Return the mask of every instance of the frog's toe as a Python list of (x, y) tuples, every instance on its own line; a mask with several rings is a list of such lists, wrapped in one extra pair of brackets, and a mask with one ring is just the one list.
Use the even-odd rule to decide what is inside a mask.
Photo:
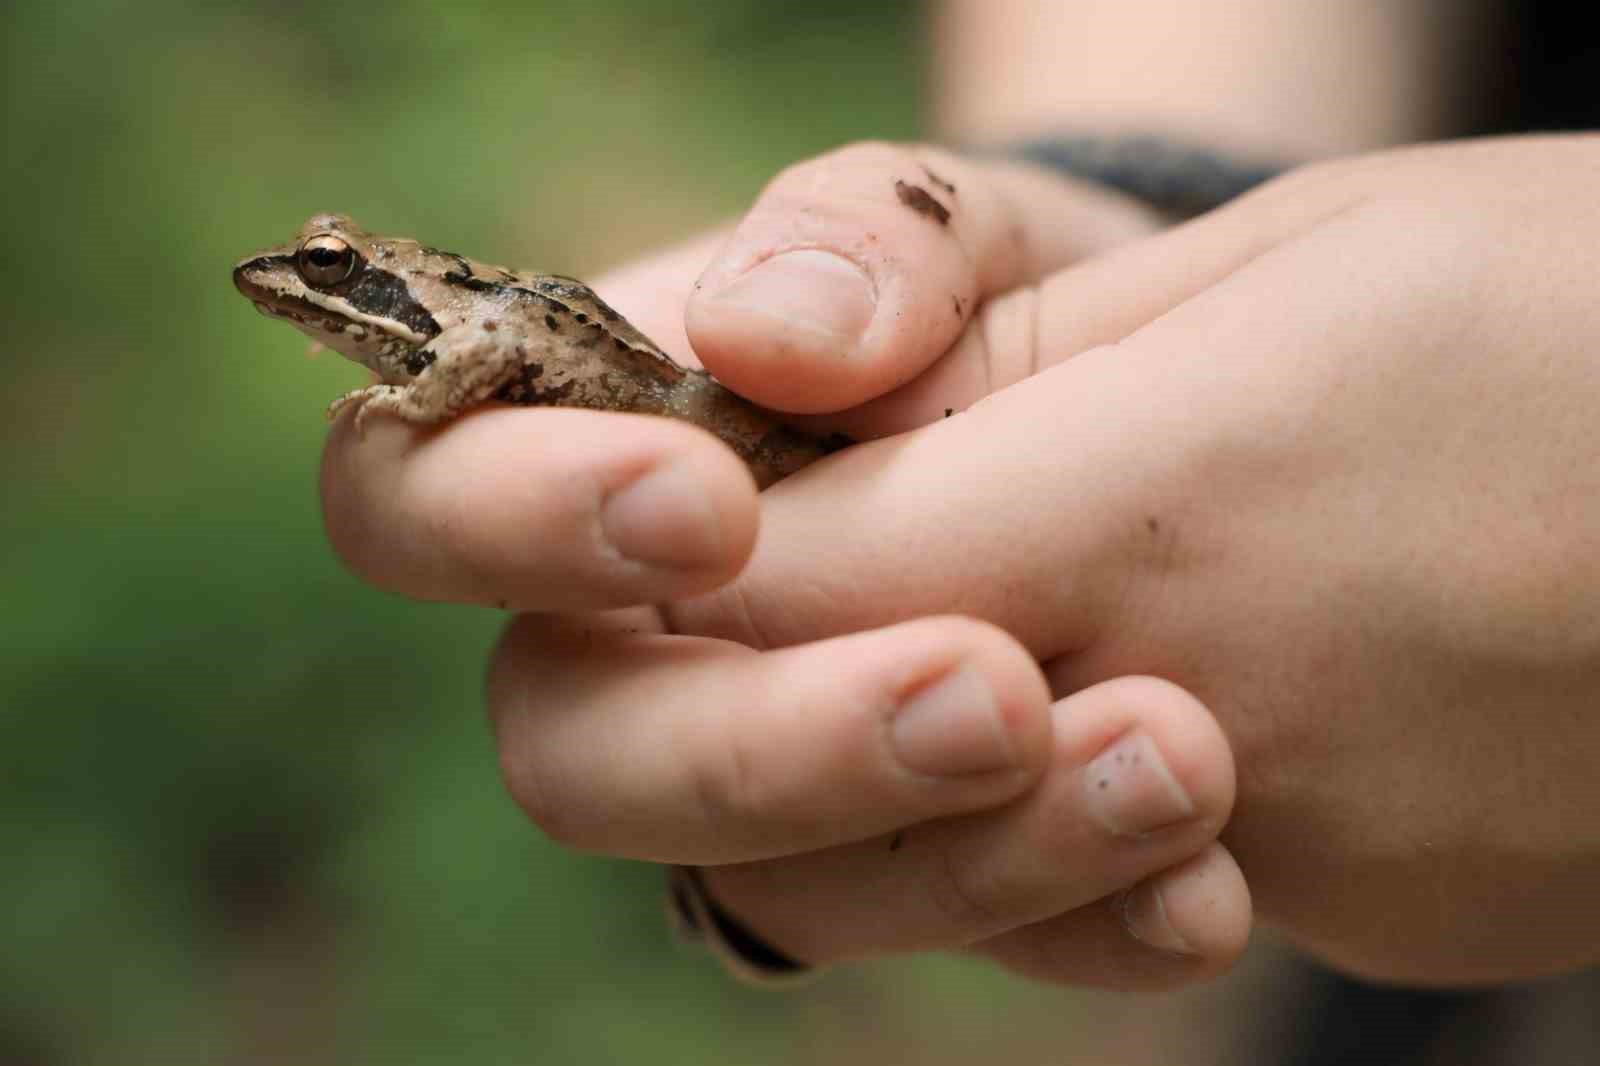
[(333, 401), (327, 409), (327, 416), (330, 421), (334, 421), (348, 408), (355, 407), (355, 427), (359, 433), (364, 433), (367, 419), (374, 410), (382, 410), (392, 407), (396, 398), (394, 394), (399, 391), (392, 386), (382, 385), (375, 385), (349, 392)]
[(336, 421), (345, 410), (353, 405), (360, 407), (366, 398), (367, 389), (351, 391), (339, 397), (326, 406), (326, 417), (329, 422)]

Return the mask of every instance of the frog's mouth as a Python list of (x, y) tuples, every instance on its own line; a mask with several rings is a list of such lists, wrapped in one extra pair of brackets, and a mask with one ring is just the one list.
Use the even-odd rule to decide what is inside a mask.
[(257, 289), (251, 290), (240, 284), (240, 291), (249, 298), (256, 309), (265, 316), (288, 322), (304, 329), (313, 329), (326, 333), (342, 333), (345, 326), (345, 319), (335, 316), (307, 301), (292, 295)]
[(334, 334), (344, 332), (345, 320), (322, 313), (310, 305), (302, 305), (297, 308), (277, 306), (261, 300), (253, 300), (254, 307), (264, 315), (291, 323), (303, 329)]
[(325, 342), (345, 331), (349, 320), (318, 305), (300, 293), (284, 290), (262, 281), (281, 272), (284, 264), (281, 258), (263, 257), (240, 264), (233, 272), (234, 285), (253, 305), (264, 316), (289, 323), (308, 336)]

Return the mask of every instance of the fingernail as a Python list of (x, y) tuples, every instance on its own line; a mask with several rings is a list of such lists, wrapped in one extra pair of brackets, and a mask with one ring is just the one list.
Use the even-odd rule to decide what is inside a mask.
[(600, 512), (601, 528), (606, 539), (622, 556), (641, 563), (684, 569), (706, 567), (720, 560), (722, 546), (720, 526), (708, 495), (692, 470), (676, 465), (668, 465), (649, 472), (606, 498)]
[(852, 346), (863, 335), (874, 314), (876, 301), (874, 288), (869, 278), (856, 264), (836, 254), (814, 249), (803, 249), (782, 253), (764, 261), (723, 287), (710, 299), (723, 306), (770, 316), (787, 324), (818, 333), (844, 347)]
[(1193, 950), (1170, 924), (1161, 892), (1156, 884), (1147, 882), (1137, 886), (1122, 897), (1120, 903), (1121, 918), (1126, 929), (1134, 938), (1155, 949), (1176, 954), (1193, 954)]
[(911, 695), (901, 706), (891, 722), (891, 743), (901, 763), (916, 772), (936, 776), (963, 776), (993, 772), (1014, 767), (1016, 757), (993, 694), (983, 677), (973, 668), (964, 665)]
[(1194, 804), (1165, 763), (1157, 746), (1145, 732), (1137, 730), (1124, 735), (1088, 763), (1084, 771), (1088, 808), (1092, 816), (1108, 831), (1119, 836), (1140, 836), (1188, 818), (1194, 814)]

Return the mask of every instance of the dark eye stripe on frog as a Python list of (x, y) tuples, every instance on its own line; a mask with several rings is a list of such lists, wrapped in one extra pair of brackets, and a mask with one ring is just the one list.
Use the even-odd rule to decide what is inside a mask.
[(429, 311), (414, 299), (404, 280), (399, 275), (368, 265), (358, 271), (358, 276), (348, 290), (342, 294), (349, 303), (362, 313), (399, 322), (415, 333), (431, 337), (439, 335), (441, 328)]

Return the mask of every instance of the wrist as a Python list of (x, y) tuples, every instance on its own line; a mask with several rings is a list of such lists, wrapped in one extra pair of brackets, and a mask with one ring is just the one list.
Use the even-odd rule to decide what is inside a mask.
[(1154, 136), (1104, 136), (1066, 134), (1025, 140), (1004, 150), (1005, 154), (1062, 175), (1086, 181), (1130, 197), (1170, 219), (1182, 219), (1205, 213), (1243, 194), (1283, 172), (1287, 167), (1260, 159), (1225, 154), (1204, 145)]

